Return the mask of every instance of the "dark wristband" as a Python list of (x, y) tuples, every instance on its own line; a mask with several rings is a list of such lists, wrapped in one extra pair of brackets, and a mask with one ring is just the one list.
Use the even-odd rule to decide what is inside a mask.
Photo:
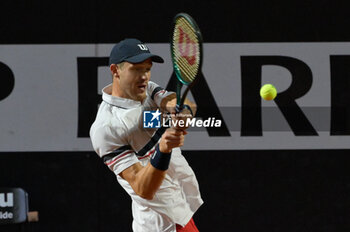
[(171, 157), (171, 151), (170, 153), (166, 153), (160, 152), (159, 148), (159, 144), (157, 144), (156, 147), (155, 152), (152, 156), (150, 162), (153, 167), (160, 170), (164, 171), (168, 169)]

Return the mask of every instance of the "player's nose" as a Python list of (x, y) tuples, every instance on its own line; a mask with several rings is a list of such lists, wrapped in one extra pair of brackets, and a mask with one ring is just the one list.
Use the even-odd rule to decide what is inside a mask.
[(147, 72), (146, 72), (141, 75), (141, 79), (146, 80), (150, 77), (149, 76)]

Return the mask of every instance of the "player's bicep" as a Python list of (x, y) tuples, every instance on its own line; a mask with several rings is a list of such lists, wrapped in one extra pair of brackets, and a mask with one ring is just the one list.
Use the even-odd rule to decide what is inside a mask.
[(122, 146), (107, 154), (102, 157), (103, 160), (110, 170), (114, 172), (117, 176), (118, 175), (123, 171), (133, 165), (137, 163), (139, 163), (139, 161), (134, 152), (129, 145), (124, 145), (126, 146)]
[(136, 163), (132, 165), (124, 170), (120, 173), (119, 172), (119, 176), (128, 182), (131, 186), (135, 185), (136, 181), (137, 173), (143, 168), (141, 164), (140, 163)]
[(150, 185), (146, 184), (150, 182), (150, 175), (147, 179), (148, 173), (144, 171), (148, 168), (146, 167), (148, 166), (144, 167), (139, 163), (135, 163), (135, 164), (126, 169), (119, 174), (120, 177), (127, 181), (137, 195), (143, 198), (151, 200), (156, 190), (157, 189), (153, 190), (153, 186), (148, 186)]
[(121, 178), (125, 179), (130, 185), (136, 194), (141, 197), (145, 199), (152, 200), (156, 192), (159, 188), (162, 182), (165, 177), (166, 171), (155, 169), (149, 162), (146, 166), (142, 166), (139, 162), (134, 164), (119, 174)]

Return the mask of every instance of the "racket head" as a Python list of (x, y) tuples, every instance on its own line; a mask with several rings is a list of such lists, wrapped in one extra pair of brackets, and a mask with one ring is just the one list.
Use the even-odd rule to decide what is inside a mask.
[(203, 42), (202, 35), (198, 26), (194, 19), (189, 15), (185, 13), (179, 13), (174, 17), (173, 24), (173, 32), (171, 40), (171, 54), (174, 71), (178, 79), (181, 83), (185, 85), (189, 85), (195, 81), (201, 68), (202, 62), (203, 51), (202, 44)]

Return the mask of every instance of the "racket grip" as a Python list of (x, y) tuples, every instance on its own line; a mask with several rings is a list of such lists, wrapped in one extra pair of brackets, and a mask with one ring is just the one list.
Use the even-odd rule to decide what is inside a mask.
[(179, 113), (183, 110), (184, 106), (182, 105), (176, 104), (175, 110), (177, 115)]
[(180, 105), (176, 104), (176, 109), (175, 107), (176, 113), (177, 114), (181, 112), (182, 112), (183, 109), (188, 109), (193, 117), (193, 112), (189, 105), (183, 104), (185, 105)]

